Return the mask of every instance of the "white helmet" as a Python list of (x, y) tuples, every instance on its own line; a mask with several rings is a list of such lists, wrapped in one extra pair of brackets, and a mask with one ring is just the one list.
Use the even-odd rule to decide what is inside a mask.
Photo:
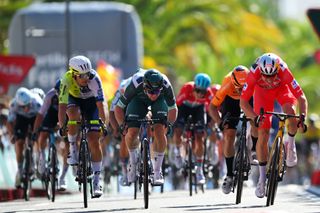
[(15, 99), (18, 105), (21, 106), (25, 106), (31, 103), (32, 98), (32, 94), (30, 90), (24, 87), (20, 87), (16, 92)]
[(72, 70), (74, 74), (84, 74), (89, 73), (92, 69), (91, 63), (89, 59), (87, 57), (79, 55), (74, 57), (69, 60), (69, 65)]
[(262, 74), (272, 76), (270, 75), (275, 75), (278, 71), (280, 64), (280, 57), (275, 54), (271, 53), (265, 53), (259, 58), (258, 63), (259, 66)]
[(29, 91), (33, 92), (35, 94), (39, 95), (39, 97), (43, 100), (45, 97), (45, 92), (40, 88), (34, 88)]

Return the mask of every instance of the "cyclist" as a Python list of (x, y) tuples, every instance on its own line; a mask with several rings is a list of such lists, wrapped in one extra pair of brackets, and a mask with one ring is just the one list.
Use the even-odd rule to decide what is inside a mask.
[(31, 128), (30, 131), (32, 131), (33, 124), (36, 116), (42, 106), (43, 102), (39, 96), (33, 93), (28, 89), (24, 87), (20, 87), (16, 92), (15, 96), (11, 103), (10, 102), (8, 121), (8, 131), (10, 136), (14, 136), (12, 142), (15, 142), (16, 157), (18, 169), (15, 181), (15, 185), (18, 189), (20, 187), (23, 170), (23, 153), (25, 142), (29, 128)]
[[(45, 149), (47, 145), (47, 140), (49, 137), (49, 130), (53, 130), (57, 127), (58, 119), (58, 99), (60, 87), (60, 78), (56, 83), (54, 87), (45, 95), (44, 102), (39, 112), (36, 117), (33, 129), (33, 139), (35, 140), (37, 139), (39, 150), (37, 157), (38, 161), (38, 173), (42, 176), (45, 171), (45, 166), (46, 160), (45, 153)], [(66, 162), (65, 158), (61, 175), (59, 179), (59, 190), (64, 191), (67, 187), (65, 180), (65, 176), (68, 170), (69, 165)]]
[[(153, 166), (154, 170), (153, 181), (153, 185), (162, 185), (164, 182), (163, 176), (161, 168), (165, 150), (167, 144), (166, 129), (166, 125), (172, 126), (170, 125), (176, 121), (177, 109), (173, 89), (170, 82), (166, 76), (155, 69), (150, 69), (145, 72), (140, 71), (133, 75), (129, 85), (126, 88), (124, 93), (120, 98), (115, 108), (115, 113), (116, 119), (121, 129), (124, 129), (125, 115), (128, 120), (126, 124), (128, 128), (125, 135), (125, 139), (129, 152), (128, 181), (130, 183), (134, 182), (136, 177), (136, 167), (139, 143), (137, 139), (139, 132), (140, 122), (136, 121), (130, 121), (130, 119), (144, 119), (148, 111), (148, 107), (151, 106), (152, 119), (157, 119), (154, 124), (153, 161)], [(126, 107), (126, 113), (124, 110)]]
[(119, 155), (121, 163), (122, 173), (122, 177), (120, 183), (123, 186), (128, 186), (127, 169), (129, 154), (125, 141), (125, 138), (120, 135), (119, 130), (119, 126), (116, 119), (114, 111), (116, 105), (120, 98), (122, 94), (124, 94), (125, 89), (131, 81), (131, 77), (126, 79), (125, 79), (121, 82), (119, 87), (116, 92), (114, 97), (111, 103), (109, 114), (109, 121), (112, 128), (112, 130), (114, 138), (118, 138), (121, 140), (120, 145)]
[(196, 126), (195, 137), (195, 146), (193, 151), (195, 155), (196, 159), (196, 173), (197, 181), (200, 185), (205, 183), (205, 177), (203, 173), (204, 147), (204, 132), (206, 124), (206, 108), (209, 104), (213, 96), (211, 89), (210, 90), (211, 79), (208, 74), (203, 73), (199, 73), (194, 77), (194, 81), (188, 82), (183, 85), (177, 97), (178, 115), (177, 121), (175, 124), (173, 139), (176, 145), (176, 149), (175, 162), (177, 168), (182, 168), (183, 163), (180, 151), (182, 143), (183, 128), (187, 119), (189, 115), (192, 115), (192, 122), (201, 124), (200, 126)]
[[(97, 120), (100, 118), (104, 123), (106, 120), (106, 108), (105, 99), (100, 78), (96, 71), (92, 69), (91, 62), (87, 57), (79, 55), (71, 58), (69, 61), (69, 70), (64, 75), (61, 80), (59, 99), (58, 119), (60, 128), (64, 129), (66, 117), (66, 111), (70, 121), (80, 120), (80, 111), (82, 112), (87, 120)], [(100, 185), (99, 180), (102, 164), (102, 150), (99, 142), (100, 132), (100, 127), (96, 125), (92, 124), (88, 130), (87, 138), (88, 138), (89, 149), (91, 153), (92, 167), (94, 173), (93, 184), (93, 196), (98, 197), (102, 195), (102, 188)], [(78, 165), (78, 160), (77, 155), (78, 155), (76, 142), (78, 133), (78, 127), (75, 125), (68, 125), (68, 140), (70, 144), (69, 153), (67, 161), (69, 165)]]
[[(240, 117), (240, 108), (239, 101), (242, 89), (245, 83), (249, 70), (248, 68), (242, 65), (238, 65), (230, 72), (224, 77), (221, 88), (217, 92), (212, 101), (209, 110), (211, 116), (214, 120), (219, 126), (219, 128), (223, 131), (224, 141), (223, 151), (227, 167), (227, 173), (222, 186), (222, 191), (226, 194), (230, 193), (232, 188), (233, 180), (233, 164), (235, 152), (234, 143), (236, 135), (236, 131), (239, 119), (227, 119), (224, 127), (222, 122), (227, 113), (230, 113), (230, 116), (234, 118)], [(253, 142), (257, 142), (257, 131), (251, 133)], [(221, 107), (222, 114), (221, 117), (217, 107)], [(253, 127), (252, 130), (256, 130)]]
[[(264, 115), (262, 118), (259, 114), (262, 107), (263, 107), (265, 111), (273, 111), (274, 103), (276, 99), (285, 113), (292, 114), (296, 113), (295, 107), (296, 101), (299, 105), (300, 119), (298, 120), (294, 118), (288, 119), (288, 141), (285, 143), (287, 156), (286, 161), (288, 167), (294, 167), (297, 163), (297, 159), (295, 142), (294, 138), (298, 128), (304, 132), (306, 130), (306, 126), (304, 123), (304, 118), (307, 114), (307, 109), (308, 103), (306, 98), (302, 89), (294, 78), (290, 70), (285, 62), (280, 57), (273, 53), (266, 53), (261, 55), (252, 66), (248, 75), (240, 100), (240, 105), (248, 118), (254, 118), (256, 125), (259, 125), (258, 131), (257, 156), (259, 163), (259, 170), (260, 174), (259, 179), (255, 193), (257, 197), (262, 198), (265, 196), (266, 170), (266, 166), (268, 158), (268, 146), (269, 132), (271, 124), (271, 115)], [(253, 94), (254, 96), (254, 108), (249, 104), (249, 100)]]

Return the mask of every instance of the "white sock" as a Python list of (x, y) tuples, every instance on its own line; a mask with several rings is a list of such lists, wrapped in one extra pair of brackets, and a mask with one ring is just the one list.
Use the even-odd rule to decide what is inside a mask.
[(160, 172), (161, 170), (162, 164), (164, 157), (164, 152), (154, 152), (154, 165), (153, 163), (154, 168), (154, 172)]
[(102, 161), (98, 161), (100, 162), (92, 162), (92, 169), (94, 174), (94, 178), (93, 182), (96, 183), (100, 182), (99, 181), (102, 164)]
[(266, 166), (263, 166), (259, 165), (259, 171), (260, 175), (259, 178), (259, 182), (263, 182), (263, 184), (266, 180)]
[(129, 150), (129, 155), (130, 163), (131, 163), (135, 164), (137, 160), (137, 155), (138, 149), (131, 149), (133, 150)]
[(294, 147), (295, 145), (295, 137), (293, 137), (289, 135), (288, 136), (288, 144), (290, 148)]

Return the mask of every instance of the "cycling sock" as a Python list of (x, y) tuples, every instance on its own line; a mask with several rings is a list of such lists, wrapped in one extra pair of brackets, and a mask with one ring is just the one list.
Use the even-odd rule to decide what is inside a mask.
[(234, 157), (226, 157), (225, 160), (226, 158), (227, 172), (227, 176), (232, 177), (233, 175), (233, 165)]
[(72, 135), (68, 134), (68, 140), (70, 143), (71, 144), (76, 142), (77, 138), (77, 133), (76, 135)]
[(160, 172), (161, 170), (163, 160), (164, 156), (164, 152), (154, 152), (154, 172)]
[(137, 161), (137, 149), (132, 149), (130, 150), (129, 151), (129, 155), (130, 163), (135, 164)]
[(203, 162), (203, 158), (201, 157), (199, 158), (198, 156), (196, 159), (196, 163), (195, 163), (197, 167), (198, 168), (202, 168)]
[(266, 180), (266, 166), (267, 162), (259, 162), (259, 174), (260, 172), (259, 178), (259, 182), (264, 183)]
[(122, 173), (124, 175), (128, 174), (127, 173), (127, 170), (128, 158), (121, 158), (120, 161), (121, 161)]
[(251, 151), (256, 151), (256, 146), (258, 138), (251, 135), (252, 143), (253, 143), (252, 146)]
[(94, 178), (93, 182), (96, 183), (100, 182), (99, 181), (101, 169), (102, 163), (101, 161), (97, 162), (92, 162), (92, 169), (94, 173)]
[(60, 179), (64, 179), (69, 167), (69, 165), (68, 164), (64, 164), (63, 167), (62, 172), (60, 178)]
[(18, 170), (20, 174), (22, 173), (23, 169), (23, 163), (18, 163)]
[(294, 135), (292, 135), (288, 133), (288, 142), (290, 147), (293, 147), (295, 144), (295, 139)]

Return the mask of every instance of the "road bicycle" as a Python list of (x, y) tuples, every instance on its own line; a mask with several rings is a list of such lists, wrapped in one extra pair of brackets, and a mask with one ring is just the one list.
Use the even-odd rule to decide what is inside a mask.
[(44, 177), (45, 186), (48, 199), (52, 201), (53, 203), (55, 200), (55, 196), (57, 188), (57, 177), (59, 173), (59, 169), (58, 165), (59, 163), (57, 155), (57, 151), (55, 143), (56, 139), (55, 133), (54, 129), (42, 128), (41, 132), (42, 131), (47, 131), (49, 134), (49, 148), (48, 155)]
[(275, 112), (264, 112), (263, 107), (260, 111), (260, 115), (268, 114), (273, 115), (279, 119), (279, 128), (276, 136), (272, 144), (271, 149), (269, 152), (266, 175), (267, 179), (266, 194), (267, 198), (266, 207), (274, 204), (275, 197), (277, 192), (278, 182), (282, 181), (286, 170), (286, 152), (283, 137), (285, 130), (285, 121), (289, 118), (298, 118), (301, 116), (283, 113)]
[(33, 152), (33, 146), (32, 135), (31, 126), (29, 125), (26, 139), (25, 140), (24, 152), (23, 165), (22, 183), (23, 192), (23, 196), (26, 202), (30, 200), (30, 195), (32, 184), (33, 179), (34, 181), (34, 170), (33, 165), (34, 167)]
[(81, 116), (81, 120), (79, 121), (67, 121), (68, 125), (80, 125), (80, 138), (79, 161), (77, 171), (76, 181), (78, 182), (79, 187), (79, 191), (83, 190), (83, 194), (84, 206), (86, 209), (88, 205), (87, 197), (88, 199), (88, 185), (89, 183), (91, 198), (95, 198), (97, 197), (93, 195), (93, 191), (92, 182), (93, 174), (91, 162), (91, 157), (88, 145), (87, 136), (87, 130), (90, 126), (91, 125), (99, 125), (102, 129), (105, 137), (107, 133), (107, 132), (106, 128), (101, 120), (86, 120), (83, 114)]
[[(184, 170), (185, 177), (188, 177), (189, 193), (191, 197), (193, 192), (193, 186), (196, 194), (197, 192), (198, 188), (198, 184), (199, 185), (203, 193), (204, 191), (204, 184), (199, 184), (197, 182), (196, 171), (193, 153), (194, 140), (195, 136), (194, 137), (195, 127), (202, 125), (199, 123), (193, 123), (192, 120), (193, 120), (192, 115), (189, 115), (185, 126), (184, 129), (184, 137), (186, 141), (186, 156)], [(203, 169), (203, 168), (204, 167), (200, 168)]]
[(144, 208), (147, 209), (149, 204), (149, 183), (151, 183), (153, 187), (154, 186), (162, 186), (160, 185), (154, 185), (152, 182), (151, 177), (154, 173), (150, 155), (150, 143), (152, 142), (152, 138), (150, 134), (149, 130), (153, 131), (153, 123), (159, 119), (152, 119), (147, 117), (143, 119), (127, 119), (126, 122), (131, 121), (137, 121), (141, 123), (140, 127), (139, 136), (140, 144), (140, 148), (138, 156), (138, 160), (136, 166), (136, 180), (134, 183), (134, 200), (135, 198), (136, 200), (138, 189), (140, 192), (143, 185), (144, 204)]

